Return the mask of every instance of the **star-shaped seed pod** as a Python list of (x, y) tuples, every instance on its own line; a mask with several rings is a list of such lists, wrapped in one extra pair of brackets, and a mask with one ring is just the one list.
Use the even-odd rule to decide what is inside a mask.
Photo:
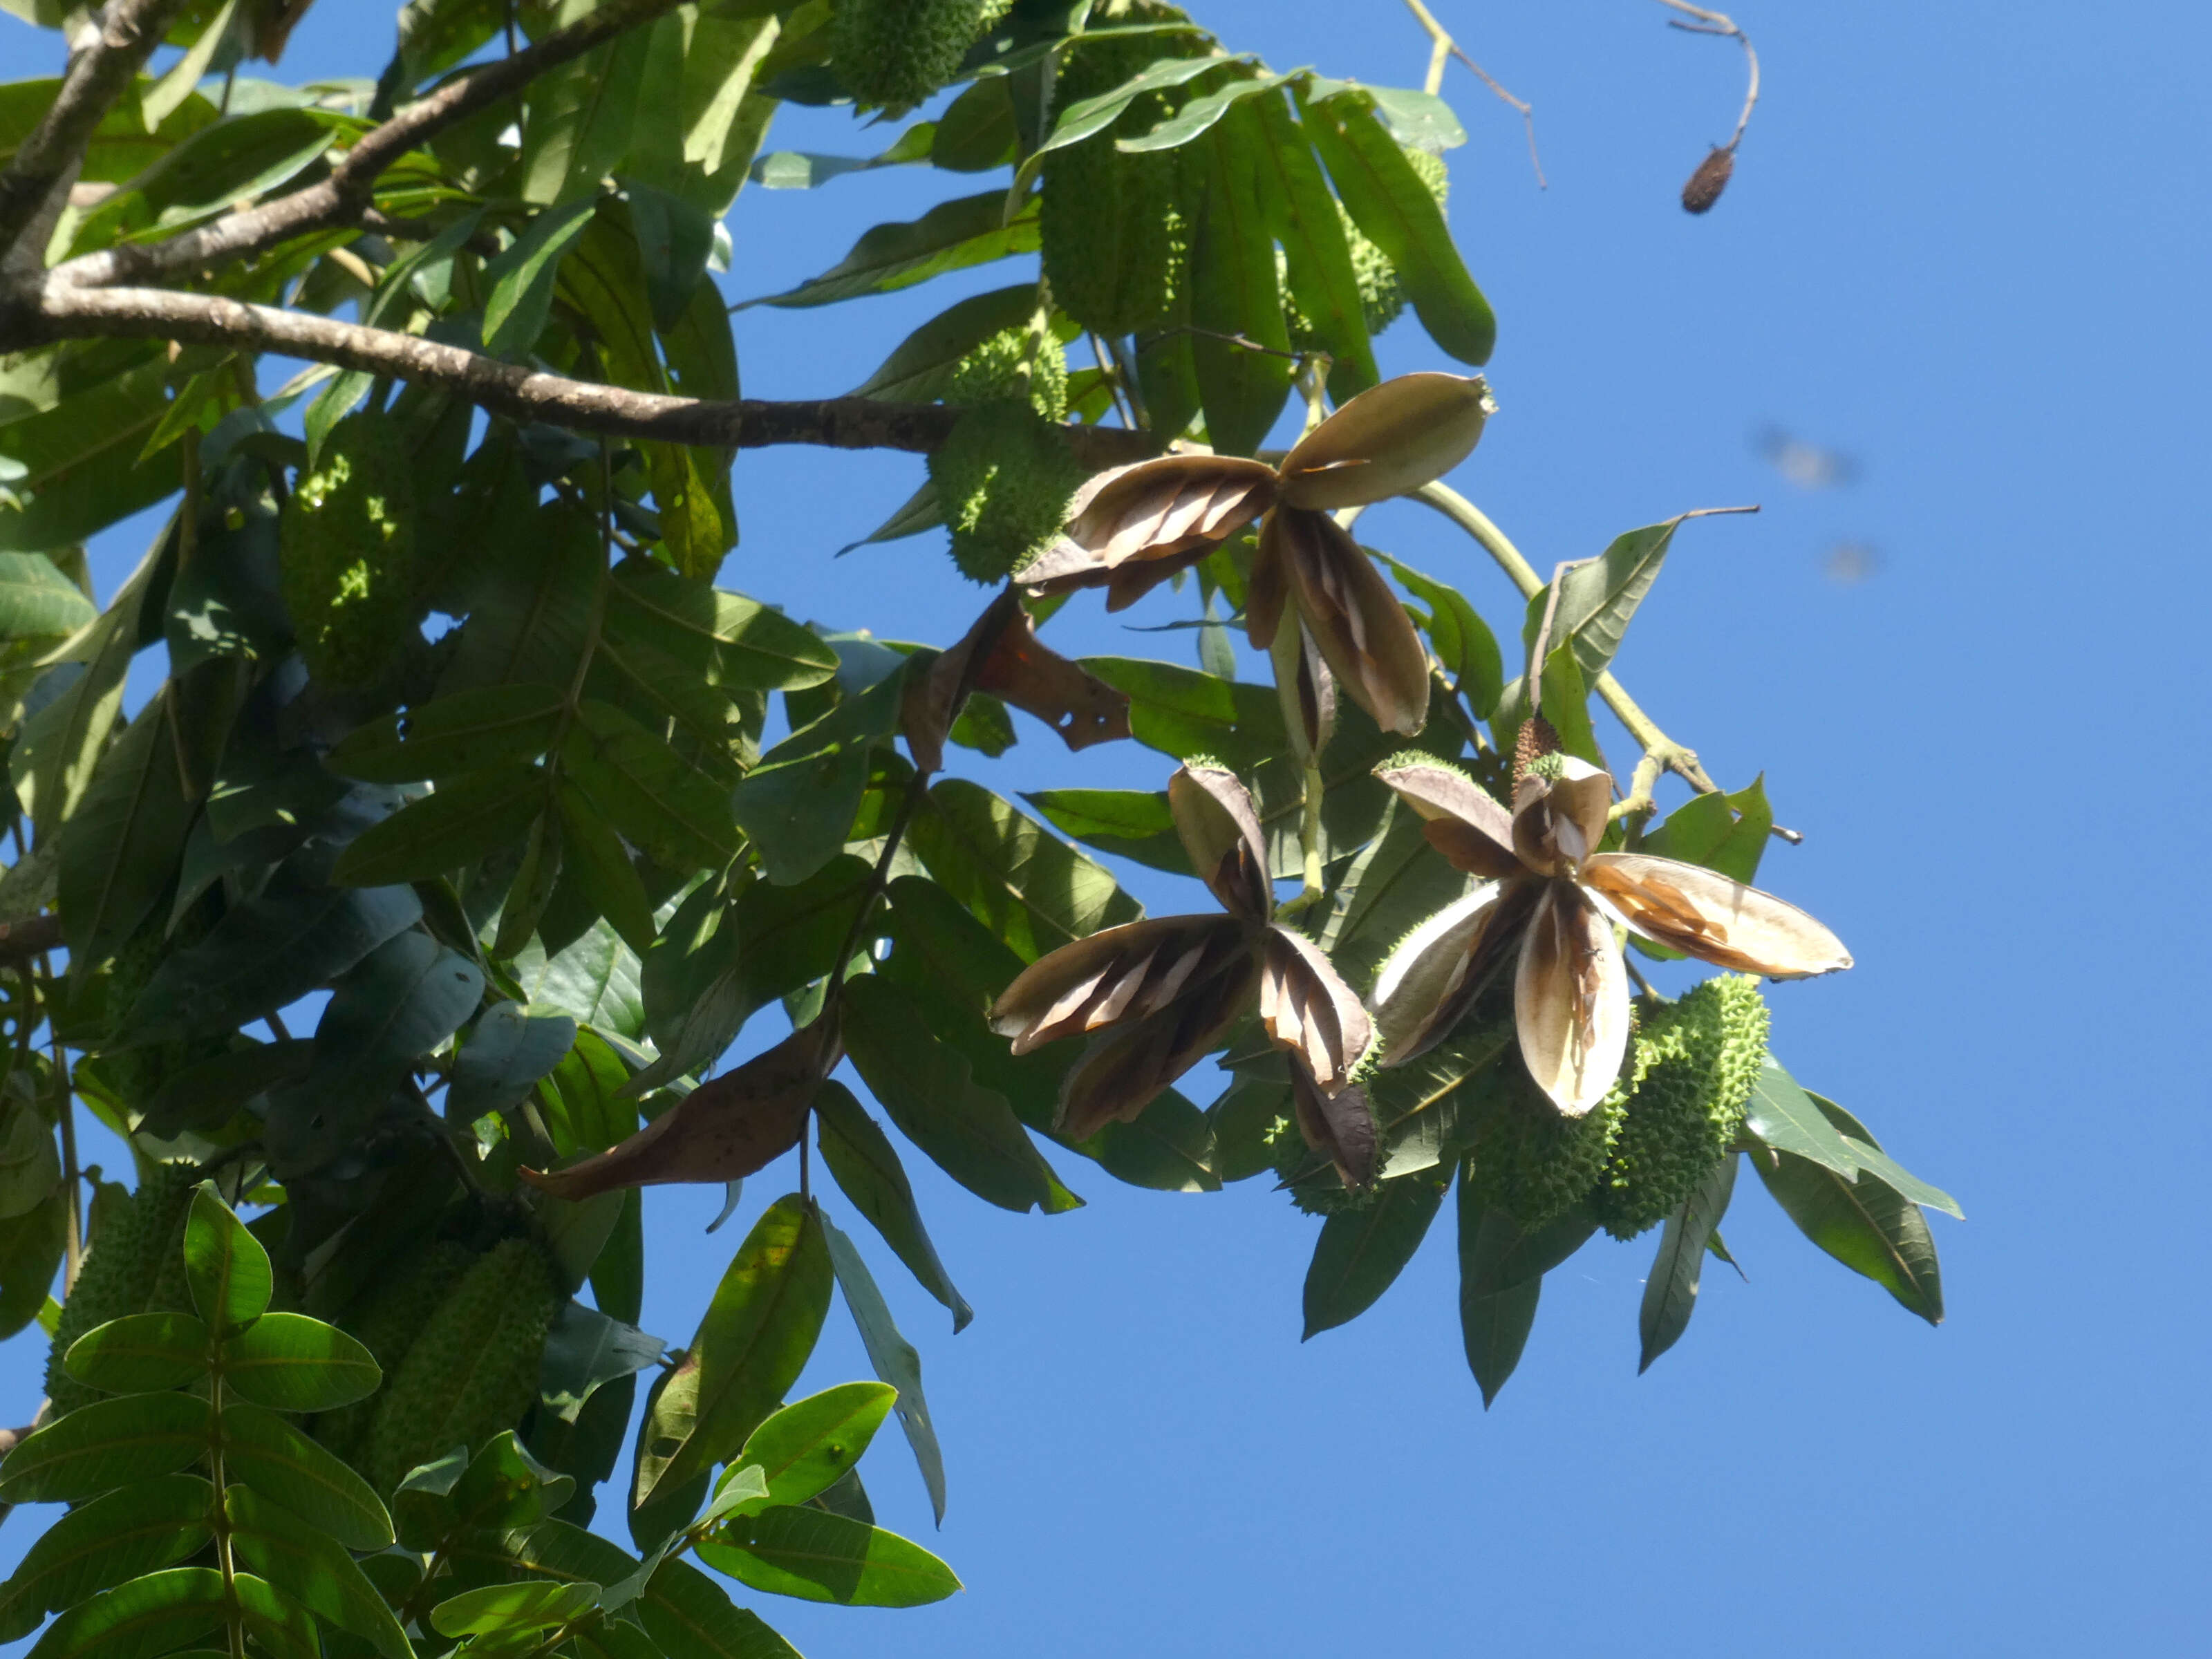
[(1563, 1114), (1581, 1116), (1602, 1099), (1619, 1073), (1631, 1031), (1626, 969), (1613, 926), (1716, 964), (1772, 978), (1802, 977), (1850, 968), (1853, 960), (1837, 936), (1814, 919), (1778, 898), (1704, 867), (1646, 854), (1597, 852), (1607, 820), (1613, 783), (1608, 773), (1569, 756), (1548, 756), (1519, 781), (1510, 814), (1455, 769), (1428, 762), (1385, 763), (1375, 774), (1424, 819), (1425, 836), (1455, 868), (1482, 878), (1465, 896), (1420, 924), (1379, 969), (1374, 997), (1385, 1066), (1411, 1060), (1444, 1037), (1513, 951), (1516, 1027), (1528, 1071)]
[(1471, 453), (1494, 406), (1483, 379), (1426, 372), (1394, 378), (1348, 400), (1296, 445), (1279, 466), (1236, 456), (1172, 455), (1099, 475), (1077, 494), (1066, 533), (1016, 578), (1039, 594), (1103, 586), (1110, 611), (1124, 607), (1255, 520), (1262, 520), (1246, 611), (1251, 640), (1263, 651), (1273, 643), (1287, 609), (1310, 633), (1334, 675), (1382, 727), (1411, 734), (1425, 721), (1429, 683), (1428, 659), (1401, 605), (1354, 539), (1328, 514), (1406, 493), (1440, 477)]
[(992, 1007), (991, 1023), (1020, 1055), (1058, 1039), (1087, 1034), (1091, 1042), (1063, 1081), (1055, 1131), (1085, 1139), (1111, 1121), (1130, 1121), (1214, 1045), (1231, 1024), (1255, 1005), (1270, 1041), (1290, 1054), (1298, 1119), (1312, 1146), (1336, 1159), (1348, 1185), (1363, 1185), (1373, 1178), (1373, 1131), (1363, 1098), (1348, 1077), (1372, 1037), (1368, 1012), (1315, 945), (1277, 923), (1265, 842), (1249, 794), (1229, 769), (1194, 758), (1173, 775), (1168, 793), (1176, 826), (1194, 867), (1227, 914), (1147, 919), (1098, 933), (1054, 951), (1024, 970)]

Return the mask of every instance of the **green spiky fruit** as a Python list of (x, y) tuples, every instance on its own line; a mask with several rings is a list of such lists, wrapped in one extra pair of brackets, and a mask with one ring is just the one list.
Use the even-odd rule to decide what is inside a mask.
[(952, 556), (964, 575), (979, 583), (994, 584), (1004, 580), (1053, 543), (1065, 523), (1070, 499), (1086, 477), (1054, 427), (1019, 401), (1001, 399), (972, 408), (962, 417), (945, 443), (930, 456), (929, 470), (951, 537)]
[(301, 472), (282, 520), (281, 586), (302, 655), (314, 679), (334, 686), (361, 687), (374, 683), (389, 669), (400, 646), (416, 633), (424, 613), (432, 561), (416, 542), (414, 470), (400, 422), (366, 409), (343, 418), (329, 434), (317, 464)]
[(925, 100), (954, 77), (970, 44), (1006, 7), (981, 0), (838, 0), (830, 24), (830, 64), (860, 106), (903, 109)]
[[(337, 1323), (367, 1347), (387, 1381), (395, 1377), (410, 1349), (477, 1258), (468, 1248), (455, 1240), (438, 1240), (416, 1248), (398, 1262), (368, 1295), (360, 1298)], [(362, 1453), (380, 1397), (374, 1397), (318, 1416), (311, 1428), (315, 1439), (349, 1463)]]
[(1468, 1171), (1469, 1186), (1486, 1207), (1498, 1207), (1514, 1217), (1528, 1232), (1549, 1224), (1590, 1194), (1605, 1170), (1620, 1127), (1622, 1104), (1616, 1092), (1579, 1118), (1563, 1115), (1528, 1077), (1516, 1050), (1500, 1062), (1505, 1086), (1499, 1088), (1478, 1130)]
[(191, 1194), (203, 1175), (198, 1164), (156, 1164), (128, 1201), (103, 1224), (63, 1306), (48, 1362), (46, 1387), (56, 1416), (102, 1396), (70, 1376), (61, 1359), (73, 1342), (97, 1326), (126, 1316), (157, 1310), (189, 1311), (182, 1267), (182, 1228)]
[[(1136, 99), (1112, 125), (1074, 144), (1049, 152), (1043, 157), (1039, 223), (1043, 270), (1059, 307), (1086, 329), (1111, 338), (1158, 325), (1169, 319), (1188, 259), (1187, 225), (1181, 206), (1181, 149), (1128, 154), (1115, 149), (1116, 137), (1144, 134), (1179, 108), (1183, 93), (1178, 88), (1146, 93)], [(1159, 58), (1203, 51), (1195, 35), (1135, 35), (1091, 40), (1079, 36), (1058, 77), (1053, 99), (1060, 111), (1117, 87)], [(1129, 6), (1110, 15), (1093, 15), (1091, 27), (1184, 20), (1185, 14), (1168, 6)]]
[(1671, 1214), (1727, 1155), (1745, 1118), (1746, 1105), (1766, 1060), (1769, 1014), (1755, 977), (1729, 974), (1705, 981), (1674, 1004), (1662, 1005), (1644, 1018), (1638, 1036), (1634, 1086), (1627, 1094), (1620, 1131), (1595, 1195), (1595, 1206), (1609, 1233), (1632, 1238)]
[[(1402, 313), (1407, 301), (1399, 271), (1386, 254), (1358, 228), (1340, 201), (1338, 207), (1367, 331), (1371, 337), (1382, 332)], [(1298, 308), (1288, 284), (1286, 256), (1278, 250), (1278, 267), (1282, 298), (1291, 346), (1301, 350), (1323, 349), (1326, 344), (1312, 323)], [(1448, 173), (1442, 155), (1422, 149), (1407, 148), (1406, 156), (1440, 208), (1445, 204), (1449, 191)]]
[(1067, 375), (1065, 350), (1054, 338), (1034, 340), (1030, 330), (1014, 327), (991, 337), (963, 356), (947, 374), (940, 400), (951, 404), (975, 405), (1003, 399), (1026, 398), (1038, 415), (1048, 421), (1060, 421), (1066, 411)]
[(362, 1464), (363, 1474), (380, 1492), (390, 1493), (411, 1469), (461, 1445), (475, 1449), (492, 1435), (517, 1424), (536, 1396), (544, 1346), (560, 1300), (550, 1265), (537, 1243), (520, 1237), (506, 1239), (471, 1263), (427, 1321), (378, 1401)]

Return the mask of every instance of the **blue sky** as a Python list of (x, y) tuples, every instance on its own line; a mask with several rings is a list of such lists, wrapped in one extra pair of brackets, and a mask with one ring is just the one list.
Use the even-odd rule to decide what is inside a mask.
[[(1640, 702), (1730, 787), (1759, 774), (1804, 846), (1771, 849), (1762, 880), (1832, 924), (1857, 955), (1852, 974), (1775, 991), (1777, 1054), (1866, 1119), (1900, 1161), (1958, 1194), (1969, 1220), (1936, 1219), (1951, 1318), (1933, 1331), (1808, 1245), (1748, 1180), (1726, 1227), (1748, 1283), (1714, 1273), (1684, 1342), (1638, 1379), (1634, 1315), (1652, 1243), (1593, 1245), (1552, 1278), (1522, 1368), (1486, 1414), (1460, 1358), (1448, 1224), (1369, 1316), (1301, 1346), (1298, 1290), (1316, 1226), (1256, 1181), (1212, 1197), (1142, 1194), (1059, 1158), (1088, 1208), (1055, 1218), (993, 1211), (908, 1158), (932, 1231), (978, 1317), (963, 1335), (894, 1267), (880, 1279), (922, 1360), (951, 1485), (941, 1534), (896, 1435), (864, 1467), (882, 1519), (939, 1548), (969, 1588), (942, 1607), (898, 1614), (763, 1605), (810, 1656), (1432, 1651), (1683, 1655), (2196, 1653), (2212, 1642), (2197, 1583), (2205, 1555), (2205, 1022), (2184, 966), (2209, 908), (2175, 842), (2206, 806), (2202, 494), (2212, 351), (2201, 305), (2212, 251), (2202, 83), (2212, 16), (2181, 4), (1739, 5), (1765, 63), (1766, 89), (1727, 197), (1703, 220), (1675, 205), (1682, 179), (1734, 121), (1743, 71), (1733, 46), (1671, 32), (1656, 3), (1439, 5), (1485, 66), (1534, 106), (1550, 190), (1534, 188), (1516, 118), (1456, 69), (1447, 86), (1471, 137), (1452, 156), (1452, 226), (1500, 317), (1496, 421), (1454, 478), (1544, 567), (1686, 507), (1760, 501), (1763, 514), (1689, 526), (1616, 666)], [(919, 460), (786, 449), (739, 459), (744, 538), (722, 580), (808, 618), (945, 642), (980, 605), (930, 537), (830, 557), (906, 497)], [(820, 312), (738, 313), (748, 395), (819, 396), (856, 385), (905, 331), (955, 298), (1026, 274), (1003, 265)], [(833, 262), (866, 226), (977, 188), (970, 179), (882, 173), (738, 200), (733, 294), (771, 292)], [(1198, 11), (1232, 46), (1380, 83), (1417, 83), (1426, 42), (1385, 0), (1215, 0)], [(790, 1181), (769, 1170), (726, 1232), (702, 1237), (720, 1194), (651, 1193), (647, 1328), (684, 1340), (744, 1225)], [(1463, 586), (1504, 635), (1518, 608), (1504, 580), (1440, 520), (1402, 505), (1371, 514), (1362, 537)], [(1007, 791), (1083, 781), (1158, 787), (1169, 763), (1127, 744), (1071, 759), (1032, 723), (1017, 750), (976, 775)], [(383, 9), (325, 0), (294, 35), (286, 76), (374, 72), (390, 40)], [(1856, 458), (1854, 485), (1811, 493), (1786, 482), (1753, 441), (1770, 422)], [(1188, 635), (1129, 635), (1086, 600), (1053, 624), (1063, 648), (1187, 657)], [(879, 144), (836, 112), (788, 112), (769, 146), (865, 153)], [(860, 1347), (835, 1315), (808, 1385), (866, 1374)], [(43, 1353), (22, 1338), (0, 1351), (0, 1396), (28, 1405)], [(1408, 319), (1379, 343), (1386, 371), (1447, 366)], [(0, 19), (0, 57), (40, 70), (44, 43)], [(110, 585), (145, 539), (137, 525), (95, 550)], [(1140, 872), (1131, 884), (1156, 908), (1197, 893)], [(1863, 580), (1831, 573), (1838, 543), (1874, 550)], [(28, 1544), (36, 1511), (0, 1529), (0, 1562)]]

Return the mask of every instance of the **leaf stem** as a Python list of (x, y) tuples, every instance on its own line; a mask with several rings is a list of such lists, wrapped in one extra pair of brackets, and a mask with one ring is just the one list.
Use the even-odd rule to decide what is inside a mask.
[(1669, 19), (1670, 27), (1689, 33), (1709, 34), (1737, 40), (1745, 52), (1747, 63), (1748, 80), (1746, 98), (1733, 134), (1723, 149), (1730, 151), (1735, 150), (1747, 128), (1760, 93), (1760, 66), (1756, 52), (1744, 31), (1726, 15), (1680, 0), (1658, 0), (1661, 3), (1699, 21), (1687, 23)]
[(1455, 58), (1480, 79), (1493, 94), (1516, 112), (1523, 122), (1531, 161), (1540, 189), (1548, 189), (1538, 152), (1532, 105), (1509, 92), (1462, 49), (1420, 0), (1405, 0), (1409, 10), (1431, 40), (1432, 47), (1423, 89), (1432, 97), (1440, 92), (1449, 59)]
[[(64, 1297), (73, 1291), (82, 1266), (85, 1246), (80, 1158), (74, 1112), (74, 1093), (51, 1001), (53, 982), (51, 957), (43, 953), (40, 957), (40, 981), (46, 988), (48, 1005), (46, 1011), (54, 1077), (61, 1093), (57, 1115), (62, 1152), (64, 1220)], [(28, 969), (24, 973), (27, 1000), (31, 994)]]
[(222, 1416), (224, 1387), (220, 1352), (210, 1336), (210, 1448), (209, 1461), (215, 1499), (210, 1522), (222, 1583), (226, 1620), (231, 1659), (246, 1659), (242, 1613), (237, 1592), (234, 1555), (225, 1497)]

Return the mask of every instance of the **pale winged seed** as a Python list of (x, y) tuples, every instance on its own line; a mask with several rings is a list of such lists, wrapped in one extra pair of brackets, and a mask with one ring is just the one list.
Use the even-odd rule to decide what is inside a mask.
[(1427, 372), (1398, 376), (1350, 398), (1292, 449), (1282, 465), (1283, 499), (1301, 508), (1325, 510), (1372, 503), (1409, 491), (1443, 476), (1471, 453), (1494, 406), (1484, 379)]
[(1717, 964), (1773, 978), (1802, 977), (1848, 969), (1853, 959), (1838, 936), (1812, 916), (1780, 899), (1705, 868), (1647, 854), (1596, 854), (1585, 862), (1581, 878), (1610, 903), (1635, 933)]
[(1331, 670), (1347, 691), (1382, 729), (1411, 735), (1425, 723), (1430, 685), (1429, 657), (1402, 605), (1351, 535), (1322, 514), (1280, 509), (1269, 519), (1294, 602)]
[(1522, 944), (1515, 983), (1516, 1023), (1522, 1053), (1530, 1075), (1564, 1115), (1580, 1117), (1601, 1101), (1620, 1072), (1630, 1032), (1630, 1006), (1624, 961), (1609, 924), (1571, 884), (1556, 880), (1545, 887)]
[(1504, 888), (1489, 881), (1425, 920), (1395, 949), (1379, 970), (1374, 989), (1375, 1023), (1383, 1043), (1382, 1065), (1394, 1066), (1415, 1058), (1443, 1037), (1449, 1025), (1443, 1017), (1465, 984), (1472, 960), (1486, 932), (1496, 921)]

